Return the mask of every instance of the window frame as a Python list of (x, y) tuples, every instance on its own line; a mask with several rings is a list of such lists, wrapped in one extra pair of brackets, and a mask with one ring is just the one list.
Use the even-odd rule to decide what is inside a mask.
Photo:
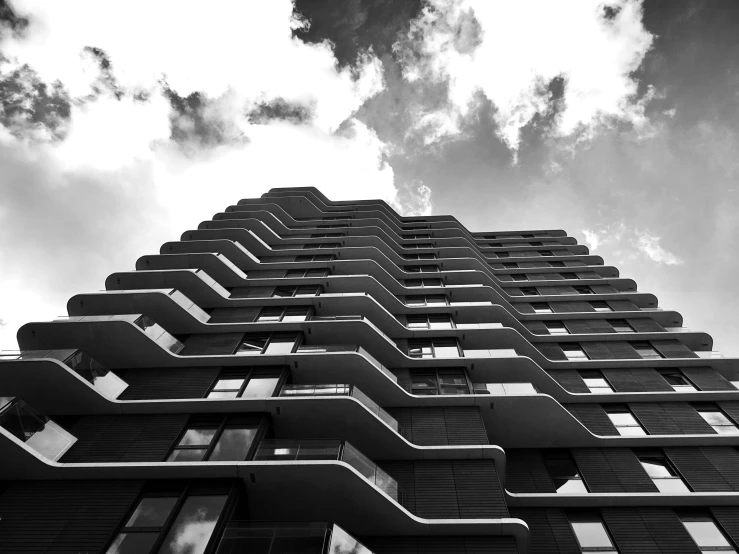
[[(566, 326), (563, 321), (555, 320), (546, 320), (542, 322), (546, 328), (550, 336), (562, 336), (571, 334), (569, 330)], [(550, 326), (555, 327), (558, 332), (553, 333)]]
[[(648, 431), (631, 410), (628, 405), (611, 404), (604, 408), (604, 410), (614, 427), (620, 436), (625, 436), (629, 437), (638, 436), (645, 436), (650, 435)], [(635, 423), (635, 425), (618, 425), (611, 417), (612, 414), (629, 414)], [(620, 431), (621, 428), (637, 428), (641, 429), (642, 433), (630, 434), (625, 434)]]
[[(581, 370), (579, 373), (589, 391), (590, 394), (612, 394), (617, 392), (610, 382), (600, 370), (596, 369), (590, 370)], [(605, 387), (591, 387), (588, 383), (586, 379), (600, 379), (604, 381), (606, 385)]]
[[(685, 487), (685, 492), (689, 493), (694, 491), (680, 473), (666, 454), (660, 449), (654, 449), (652, 450), (636, 451), (634, 452), (639, 462), (642, 466), (645, 472), (660, 492), (670, 493), (675, 491), (662, 491), (657, 481), (680, 481)], [(670, 476), (659, 476), (651, 475), (644, 465), (646, 463), (658, 464), (666, 468)]]
[(590, 286), (586, 285), (576, 285), (572, 287), (576, 292), (579, 295), (591, 295), (595, 294), (595, 293)]
[[(590, 358), (579, 342), (575, 342), (573, 343), (559, 343), (559, 345), (567, 359), (567, 361), (571, 361), (590, 360)], [(571, 357), (567, 355), (568, 350), (570, 352), (580, 352), (584, 355), (581, 356), (579, 355)]]
[(615, 333), (636, 333), (635, 329), (629, 324), (627, 320), (623, 319), (607, 319), (608, 324), (612, 327)]
[[(204, 463), (208, 462), (225, 430), (231, 428), (255, 428), (255, 433), (243, 461), (249, 461), (253, 456), (260, 442), (264, 437), (268, 427), (266, 416), (258, 415), (253, 417), (254, 423), (238, 422), (238, 418), (251, 419), (240, 414), (232, 415), (227, 414), (213, 417), (201, 418), (196, 415), (191, 417), (171, 446), (164, 460), (168, 463)], [(205, 449), (202, 459), (182, 462), (168, 459), (177, 451), (203, 449), (203, 445), (178, 445), (189, 431), (195, 429), (216, 429)]]
[[(551, 306), (548, 302), (531, 302), (531, 306), (535, 313), (539, 314), (544, 313), (555, 313)], [(538, 308), (536, 307), (537, 303), (539, 306)]]
[[(595, 553), (599, 552), (605, 554), (618, 554), (619, 551), (613, 538), (607, 526), (600, 515), (599, 511), (592, 510), (587, 512), (571, 513), (567, 513), (567, 518), (581, 553)], [(612, 546), (597, 546), (593, 547), (587, 546), (583, 546), (581, 539), (577, 532), (576, 523), (595, 523), (600, 524), (606, 537), (610, 542)]]
[[(443, 346), (451, 348), (451, 345), (433, 344), (436, 342), (440, 343), (446, 341), (450, 342), (454, 341), (458, 354), (458, 358), (464, 358), (464, 352), (460, 343), (457, 337), (431, 337), (427, 338), (416, 338), (408, 339), (408, 357), (415, 359), (436, 359), (440, 358), (436, 354), (436, 349)], [(412, 354), (412, 350), (421, 348), (422, 354), (424, 348), (431, 348), (431, 356), (415, 356)], [(446, 357), (440, 359), (446, 359)]]
[[(579, 469), (575, 460), (570, 451), (566, 449), (545, 449), (542, 453), (542, 457), (545, 468), (550, 479), (555, 488), (555, 493), (560, 494), (587, 494), (591, 492)], [(557, 475), (553, 474), (552, 469), (553, 462), (557, 462), (557, 458), (560, 462), (564, 461), (568, 462), (575, 468), (574, 476), (564, 475)], [(556, 479), (566, 479), (568, 483), (574, 481), (579, 481), (585, 490), (573, 492), (558, 492), (561, 490), (556, 485)]]
[[(404, 286), (407, 288), (438, 288), (444, 286), (443, 280), (435, 278), (422, 278), (418, 279), (404, 279)], [(412, 284), (420, 281), (420, 285)]]
[(606, 301), (600, 300), (587, 301), (596, 313), (606, 313), (615, 311)]
[[(286, 298), (309, 297), (319, 296), (323, 293), (323, 289), (322, 285), (281, 285), (273, 288), (273, 290), (269, 298)], [(311, 294), (306, 294), (300, 293), (300, 289), (315, 289), (315, 293)], [(284, 292), (288, 292), (291, 288), (293, 292), (289, 295), (277, 295), (278, 290)]]
[[(406, 327), (409, 329), (427, 329), (431, 330), (440, 329), (452, 329), (456, 328), (453, 318), (449, 313), (423, 313), (421, 314), (406, 314)], [(449, 326), (447, 327), (432, 327), (431, 325), (434, 318), (440, 319), (445, 318), (445, 324), (448, 320)], [(415, 326), (411, 327), (410, 323), (414, 323), (418, 324), (425, 323), (425, 327)], [(419, 321), (411, 322), (410, 318), (418, 319)], [(420, 321), (422, 319), (426, 320), (424, 322)]]
[[(691, 405), (705, 422), (712, 428), (717, 435), (735, 436), (739, 435), (739, 425), (721, 409), (718, 405), (710, 403), (701, 404), (695, 403)], [(717, 413), (729, 423), (721, 425), (711, 423), (702, 413)], [(733, 429), (735, 432), (723, 433), (718, 431), (717, 428), (725, 428), (726, 430)]]
[[(411, 369), (409, 373), (409, 390), (410, 394), (418, 396), (450, 396), (444, 393), (444, 387), (463, 386), (467, 386), (467, 392), (455, 393), (456, 394), (468, 395), (473, 394), (473, 385), (465, 368), (461, 367), (446, 368), (442, 367), (433, 367), (435, 368)], [(451, 378), (451, 376), (445, 376), (440, 374), (440, 372), (459, 372), (464, 379), (467, 385), (463, 385), (445, 384), (441, 382), (444, 377)], [(420, 386), (414, 386), (414, 377), (419, 380), (422, 379), (433, 379), (435, 383), (435, 388), (433, 389)], [(429, 375), (421, 375), (423, 372), (429, 374), (433, 372), (433, 376)], [(435, 391), (430, 394), (420, 391), (431, 391)]]
[[(652, 345), (650, 341), (630, 341), (629, 344), (637, 353), (641, 359), (649, 360), (662, 359), (665, 357)], [(639, 351), (640, 349), (645, 352), (650, 349), (653, 354), (646, 356)]]
[[(425, 307), (434, 306), (450, 306), (449, 300), (447, 296), (443, 294), (430, 294), (428, 295), (406, 295), (404, 304), (408, 306), (421, 306)], [(427, 300), (431, 297), (437, 297), (437, 300), (442, 297), (444, 298), (444, 304), (437, 303), (429, 304)], [(420, 299), (423, 298), (423, 304), (415, 303), (409, 304), (409, 299)]]
[[(672, 387), (675, 392), (694, 392), (703, 390), (698, 387), (678, 368), (659, 368), (657, 371), (667, 384)], [(676, 377), (682, 380), (687, 384), (684, 385), (675, 385), (668, 380), (667, 377)], [(686, 387), (684, 388), (676, 389), (675, 386), (682, 387)]]
[[(693, 542), (702, 553), (714, 553), (737, 554), (737, 546), (729, 535), (708, 511), (698, 510), (690, 511), (678, 512), (678, 518)], [(711, 523), (717, 532), (727, 544), (727, 546), (720, 546), (710, 545), (704, 546), (700, 545), (687, 526), (685, 525), (686, 521), (691, 522)]]
[(541, 294), (538, 290), (537, 287), (520, 287), (519, 289), (521, 292), (523, 296), (541, 296)]
[[(299, 331), (293, 332), (289, 331), (281, 332), (276, 332), (258, 333), (245, 333), (234, 351), (231, 355), (242, 356), (255, 356), (264, 355), (268, 351), (270, 346), (276, 338), (281, 338), (293, 335), (296, 337), (293, 343), (293, 346), (289, 354), (295, 353), (304, 341), (304, 337), (303, 333)], [(256, 349), (240, 351), (241, 346), (247, 341), (255, 341), (266, 336), (265, 344), (257, 354), (248, 354), (245, 352), (256, 352)]]
[[(264, 375), (271, 376), (275, 375), (278, 381), (271, 397), (278, 396), (281, 389), (289, 377), (289, 369), (286, 367), (274, 366), (255, 366), (247, 368), (224, 368), (214, 380), (207, 390), (203, 398), (208, 399), (210, 394), (214, 392), (230, 392), (234, 391), (238, 394), (232, 397), (213, 397), (213, 399), (222, 400), (227, 400), (243, 398), (243, 394), (248, 386), (249, 382), (256, 378), (260, 378)], [(244, 381), (238, 388), (230, 389), (223, 388), (217, 389), (219, 381), (238, 380), (240, 379)]]

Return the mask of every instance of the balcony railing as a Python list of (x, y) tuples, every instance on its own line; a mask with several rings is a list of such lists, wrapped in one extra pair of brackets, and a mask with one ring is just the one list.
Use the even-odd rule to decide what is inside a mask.
[(240, 554), (245, 553), (280, 554), (372, 554), (372, 552), (335, 524), (317, 523), (277, 523), (233, 520), (227, 523), (215, 554)]
[(404, 431), (401, 425), (389, 414), (360, 390), (352, 385), (344, 384), (304, 385), (286, 384), (280, 392), (280, 396), (287, 397), (322, 396), (350, 396), (355, 398), (379, 418), (398, 433), (403, 435)]
[(399, 484), (388, 474), (348, 442), (337, 440), (262, 440), (254, 456), (254, 461), (340, 460), (348, 464), (358, 471), (365, 479), (398, 503), (402, 503), (403, 497), (403, 491)]
[(88, 382), (103, 395), (110, 398), (116, 398), (128, 387), (127, 383), (110, 370), (82, 351), (73, 349), (61, 349), (59, 350), (32, 350), (9, 352), (4, 351), (0, 355), (0, 360), (55, 359), (62, 362)]
[(77, 439), (54, 422), (50, 418), (20, 399), (5, 400), (0, 401), (0, 426), (8, 432), (40, 454), (53, 461), (57, 460), (75, 443)]

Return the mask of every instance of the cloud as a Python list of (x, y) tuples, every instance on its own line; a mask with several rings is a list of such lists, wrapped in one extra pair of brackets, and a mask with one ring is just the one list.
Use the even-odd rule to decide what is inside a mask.
[(422, 80), (448, 83), (447, 107), (436, 114), (426, 114), (418, 120), (418, 131), (429, 133), (432, 141), (446, 135), (453, 136), (460, 131), (454, 119), (468, 117), (475, 105), (475, 93), (482, 92), (496, 107), (497, 134), (515, 151), (519, 146), (521, 130), (538, 114), (547, 113), (551, 96), (548, 86), (552, 80), (562, 79), (564, 83), (563, 107), (551, 132), (557, 136), (587, 133), (594, 127), (615, 120), (642, 127), (645, 123), (644, 98), (638, 94), (638, 83), (632, 75), (639, 67), (654, 39), (641, 24), (642, 8), (640, 0), (623, 0), (558, 3), (545, 0), (538, 2), (490, 2), (486, 0), (431, 0), (411, 28), (406, 39), (397, 46), (404, 62), (404, 76), (411, 82)]
[(660, 237), (650, 235), (647, 231), (638, 231), (635, 243), (639, 250), (645, 254), (648, 258), (657, 263), (669, 265), (682, 265), (683, 261), (670, 252), (664, 249), (659, 243)]
[(413, 181), (399, 187), (397, 195), (390, 204), (402, 215), (408, 217), (426, 216), (431, 214), (433, 210), (431, 199), (432, 192), (430, 188), (419, 181)]

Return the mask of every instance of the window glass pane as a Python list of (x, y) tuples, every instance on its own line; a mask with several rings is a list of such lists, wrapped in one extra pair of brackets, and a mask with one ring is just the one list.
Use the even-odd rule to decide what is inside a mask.
[(235, 354), (240, 355), (260, 355), (267, 341), (267, 336), (260, 336), (258, 337), (246, 337), (236, 350)]
[(653, 459), (648, 459), (646, 460), (640, 459), (641, 464), (647, 473), (651, 477), (668, 477), (672, 476), (672, 473), (666, 463), (666, 462)]
[(279, 377), (255, 377), (250, 380), (241, 397), (271, 397), (273, 394), (279, 380)]
[(457, 346), (434, 346), (435, 353), (435, 357), (440, 358), (459, 357), (459, 351)]
[(639, 426), (632, 414), (628, 413), (608, 413), (608, 416), (611, 420), (615, 426)]
[(433, 357), (433, 352), (430, 344), (425, 345), (419, 344), (411, 344), (409, 347), (409, 357), (420, 358)]
[(301, 322), (306, 320), (309, 312), (309, 307), (294, 307), (286, 309), (282, 322)]
[(441, 395), (452, 395), (469, 394), (469, 389), (467, 385), (443, 385), (442, 383), (441, 387)]
[(572, 522), (572, 526), (574, 530), (580, 546), (584, 548), (609, 547), (613, 546), (609, 537), (602, 523), (598, 521), (592, 522)]
[(313, 296), (319, 293), (319, 287), (315, 286), (298, 286), (295, 296), (297, 297), (306, 296)]
[(216, 429), (188, 429), (180, 440), (177, 446), (208, 446), (215, 435)]
[(699, 413), (708, 424), (713, 425), (732, 425), (731, 421), (722, 413), (717, 411), (699, 411)]
[(214, 386), (213, 390), (227, 390), (240, 389), (244, 382), (244, 379), (222, 379), (217, 381), (216, 385)]
[(641, 436), (646, 435), (645, 431), (640, 427), (617, 427), (617, 430), (621, 436)]
[(671, 478), (657, 478), (652, 480), (660, 492), (665, 493), (686, 493), (690, 491), (683, 481), (677, 477)]
[(713, 521), (707, 520), (703, 521), (682, 521), (685, 527), (693, 539), (699, 547), (729, 547), (731, 546)]
[(249, 449), (256, 434), (258, 428), (225, 428), (219, 438), (209, 459), (211, 461), (241, 461), (245, 460)]
[(429, 325), (431, 329), (450, 329), (453, 327), (450, 319), (448, 318), (444, 319), (436, 317), (432, 318), (429, 318)]
[(221, 399), (232, 398), (236, 398), (238, 395), (238, 390), (234, 390), (232, 391), (212, 391), (208, 394), (208, 398)]
[(146, 497), (141, 500), (132, 515), (126, 523), (126, 527), (157, 527), (163, 525), (172, 509), (177, 501), (177, 497)]
[(260, 313), (256, 321), (262, 322), (279, 321), (281, 316), (282, 316), (283, 310), (282, 308), (264, 308)]
[(412, 376), (412, 389), (436, 389), (437, 385), (435, 378), (431, 377)]
[(187, 499), (184, 504), (159, 550), (159, 554), (202, 554), (205, 550), (216, 523), (226, 502), (227, 496), (192, 496)]
[(739, 429), (732, 425), (728, 425), (724, 426), (713, 426), (713, 428), (718, 434), (735, 435), (739, 435)]
[(116, 538), (105, 554), (135, 554), (148, 553), (151, 549), (160, 534), (159, 533), (120, 533)]
[(295, 292), (295, 287), (276, 287), (272, 296), (275, 297), (292, 297)]
[(191, 462), (202, 461), (206, 452), (206, 448), (199, 448), (195, 449), (178, 449), (173, 451), (168, 458), (167, 461), (172, 462)]
[(287, 354), (291, 353), (294, 347), (297, 337), (293, 336), (273, 336), (268, 345), (265, 354)]

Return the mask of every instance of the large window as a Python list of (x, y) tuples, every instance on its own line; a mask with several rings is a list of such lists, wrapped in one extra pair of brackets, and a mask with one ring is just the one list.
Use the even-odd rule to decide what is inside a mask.
[(290, 307), (266, 307), (261, 310), (256, 320), (258, 322), (299, 322), (306, 321), (308, 318), (312, 308), (311, 306), (294, 306)]
[(700, 512), (686, 513), (680, 515), (680, 520), (700, 550), (702, 554), (718, 553), (731, 553), (736, 554), (737, 550), (723, 532), (719, 526), (709, 514)]
[(308, 268), (306, 269), (303, 268), (299, 269), (291, 269), (286, 272), (285, 278), (298, 278), (321, 277), (325, 277), (329, 275), (330, 271), (325, 268)]
[(694, 404), (693, 406), (699, 414), (713, 429), (717, 434), (732, 435), (739, 435), (739, 429), (715, 404)]
[(637, 342), (631, 342), (630, 344), (636, 351), (639, 356), (643, 359), (661, 359), (662, 357), (660, 353), (648, 342), (644, 341), (639, 341)]
[(609, 312), (613, 311), (611, 307), (604, 301), (590, 301), (589, 303), (593, 310), (597, 312)]
[(299, 333), (273, 333), (271, 334), (246, 334), (237, 348), (234, 354), (243, 356), (252, 355), (270, 354), (275, 355), (292, 353), (300, 337)]
[(580, 345), (579, 343), (564, 343), (559, 344), (568, 360), (577, 361), (587, 360), (589, 359), (587, 355)]
[(406, 304), (409, 306), (448, 306), (448, 301), (445, 295), (415, 295), (415, 296), (406, 296)]
[(437, 337), (426, 339), (412, 339), (408, 341), (409, 347), (409, 356), (413, 358), (445, 358), (460, 357), (462, 353), (456, 338), (452, 337)]
[(616, 549), (605, 525), (598, 514), (591, 512), (582, 512), (584, 513), (569, 514), (568, 518), (578, 542), (582, 553), (586, 553), (597, 552), (601, 554), (618, 554), (618, 550)]
[(274, 396), (280, 382), (283, 377), (283, 370), (271, 368), (259, 368), (245, 369), (236, 368), (223, 370), (207, 394), (207, 398), (262, 398)]
[(146, 493), (139, 500), (108, 548), (107, 554), (147, 554), (151, 553), (164, 554), (203, 554), (211, 542), (213, 533), (226, 504), (228, 494), (210, 493), (194, 489), (189, 492), (156, 492)]
[(583, 380), (591, 393), (598, 394), (611, 394), (615, 392), (613, 388), (599, 370), (590, 370), (588, 371), (582, 371), (581, 374)]
[(605, 408), (606, 413), (620, 435), (625, 436), (640, 436), (647, 435), (645, 431), (627, 406), (617, 405), (610, 405)]
[(682, 479), (677, 471), (664, 454), (659, 450), (647, 450), (636, 453), (642, 466), (660, 492), (667, 493), (686, 493), (691, 491)]
[(433, 369), (411, 370), (410, 377), (411, 394), (416, 395), (450, 395), (469, 394), (470, 390), (468, 381), (465, 372), (464, 368), (431, 368)]
[(165, 461), (172, 462), (229, 461), (243, 461), (251, 457), (256, 438), (260, 431), (261, 418), (248, 416), (214, 417), (202, 416), (202, 421), (194, 417), (183, 432)]
[(283, 297), (287, 298), (292, 297), (297, 297), (314, 296), (319, 295), (322, 291), (322, 287), (318, 285), (305, 285), (301, 286), (284, 286), (276, 287), (272, 293), (272, 297)]
[(545, 321), (544, 324), (547, 330), (550, 335), (565, 335), (570, 334), (568, 330), (565, 326), (563, 322), (559, 321)]
[(698, 390), (678, 369), (662, 369), (658, 371), (668, 384), (677, 392), (693, 392)]
[(411, 329), (450, 329), (454, 327), (452, 319), (449, 314), (411, 314), (407, 316), (407, 321), (406, 326)]
[(587, 493), (588, 490), (570, 453), (566, 450), (548, 450), (543, 452), (544, 463), (557, 493), (562, 494), (577, 494)]
[(536, 287), (521, 287), (520, 289), (521, 293), (525, 296), (536, 296), (540, 295), (540, 294)]
[(553, 313), (553, 311), (549, 304), (545, 302), (535, 302), (531, 304), (531, 306), (535, 313)]
[(432, 278), (430, 279), (409, 279), (405, 280), (405, 286), (414, 288), (419, 287), (442, 287), (443, 283), (441, 279)]

